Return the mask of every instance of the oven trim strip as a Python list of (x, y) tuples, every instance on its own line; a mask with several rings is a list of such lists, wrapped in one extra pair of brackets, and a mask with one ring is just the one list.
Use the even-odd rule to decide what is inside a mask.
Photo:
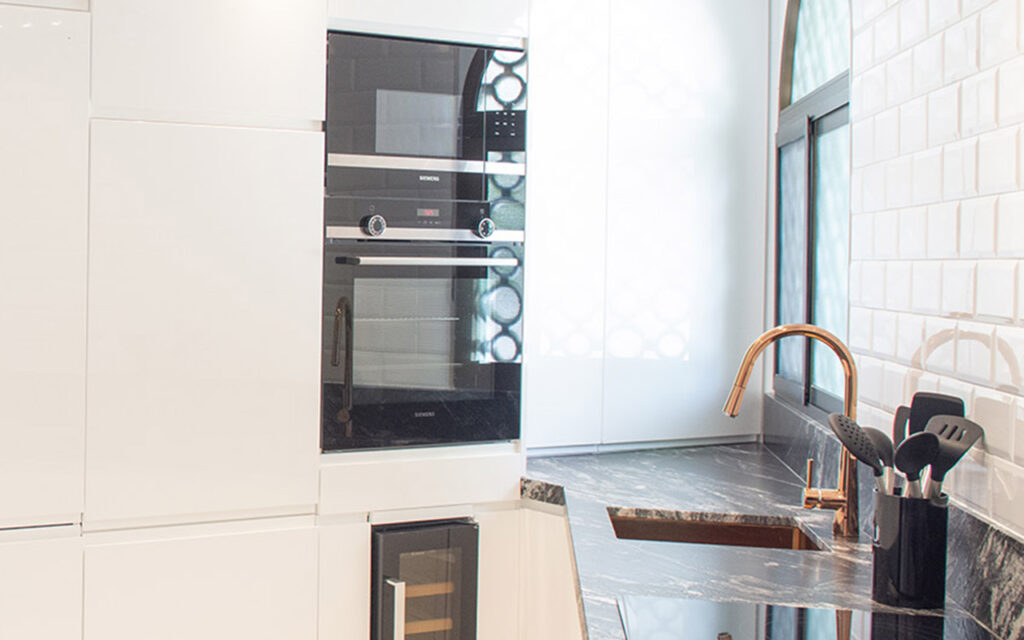
[(328, 239), (393, 240), (455, 241), (499, 243), (524, 243), (525, 233), (520, 230), (497, 230), (487, 237), (482, 238), (472, 231), (465, 229), (394, 228), (390, 226), (381, 236), (370, 236), (360, 227), (336, 226), (327, 226), (325, 236)]
[(355, 154), (327, 153), (327, 164), (331, 167), (369, 168), (385, 169), (437, 171), (479, 174), (525, 176), (526, 170), (524, 163), (499, 162), (406, 156), (384, 156)]

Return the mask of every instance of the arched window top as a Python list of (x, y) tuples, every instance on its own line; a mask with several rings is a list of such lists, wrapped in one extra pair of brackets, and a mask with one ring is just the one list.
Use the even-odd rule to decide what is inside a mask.
[(792, 53), (791, 81), (788, 100), (783, 100), (783, 108), (802, 98), (849, 68), (850, 34), (849, 0), (790, 0), (788, 10), (788, 20), (792, 21), (795, 12), (796, 22), (793, 29), (787, 29), (787, 47)]

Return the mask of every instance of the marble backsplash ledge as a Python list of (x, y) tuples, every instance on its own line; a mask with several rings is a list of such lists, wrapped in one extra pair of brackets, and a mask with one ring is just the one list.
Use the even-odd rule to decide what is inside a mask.
[[(1000, 637), (1009, 640), (1024, 640), (1024, 543), (953, 504), (950, 511), (947, 565), (947, 595)], [(781, 461), (798, 475), (803, 477), (807, 458), (814, 458), (817, 464), (814, 474), (815, 486), (834, 487), (842, 446), (826, 427), (811, 420), (771, 395), (766, 395), (764, 403), (764, 443)], [(873, 477), (866, 465), (859, 465), (860, 519), (862, 538), (871, 540), (874, 503), (872, 492), (874, 486)]]

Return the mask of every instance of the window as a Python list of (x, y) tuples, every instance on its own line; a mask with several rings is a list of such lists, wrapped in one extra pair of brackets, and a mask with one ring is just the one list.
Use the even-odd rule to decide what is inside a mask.
[[(847, 0), (789, 0), (783, 60), (779, 122), (776, 137), (778, 165), (776, 239), (776, 324), (813, 323), (847, 340), (849, 240), (849, 49), (850, 41), (849, 8)], [(790, 337), (779, 342), (776, 354), (774, 389), (778, 395), (831, 412), (842, 410), (843, 373), (839, 362), (827, 346), (807, 338)]]

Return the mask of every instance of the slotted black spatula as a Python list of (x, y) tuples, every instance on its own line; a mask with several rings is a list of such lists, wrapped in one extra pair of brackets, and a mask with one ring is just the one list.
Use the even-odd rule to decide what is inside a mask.
[(926, 432), (934, 433), (939, 439), (939, 450), (932, 464), (924, 495), (930, 499), (938, 499), (941, 494), (941, 488), (946, 474), (957, 463), (973, 444), (984, 436), (984, 430), (981, 426), (966, 418), (959, 416), (938, 415), (931, 418), (926, 426)]

